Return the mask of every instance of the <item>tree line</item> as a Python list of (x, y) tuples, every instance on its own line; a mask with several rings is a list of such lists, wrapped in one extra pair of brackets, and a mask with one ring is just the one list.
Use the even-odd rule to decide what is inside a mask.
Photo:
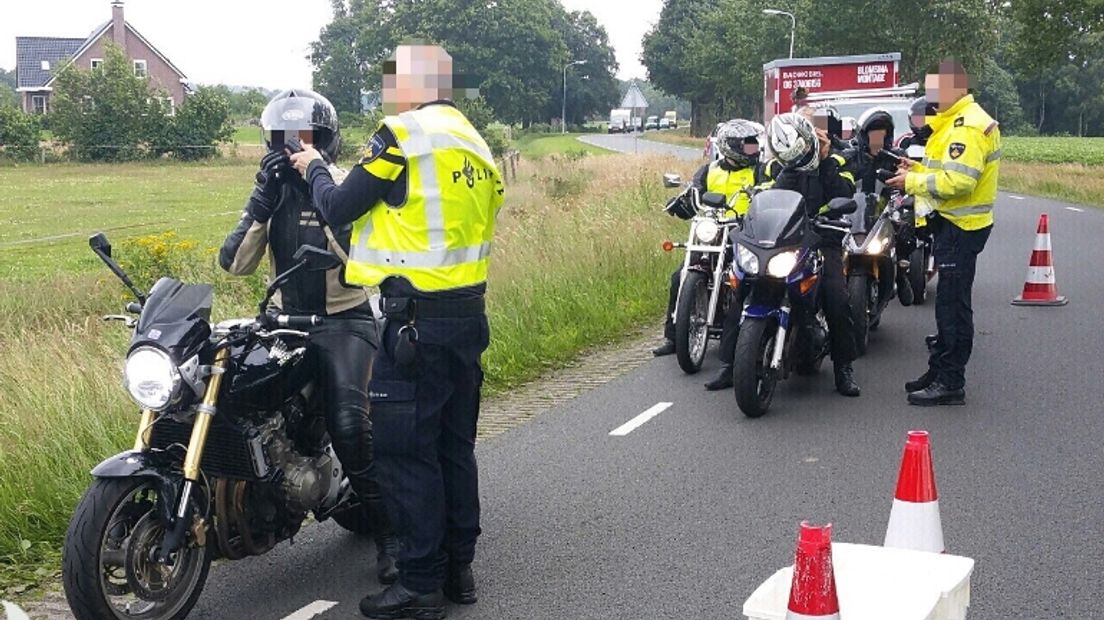
[(975, 78), (974, 91), (983, 105), (1001, 121), (1005, 132), (1027, 134), (1104, 135), (1104, 0), (779, 0), (765, 4), (750, 0), (666, 0), (657, 24), (644, 36), (642, 60), (653, 83), (665, 90), (691, 100), (698, 132), (715, 120), (740, 116), (759, 118), (762, 114), (762, 64), (789, 55), (790, 19), (761, 13), (766, 7), (789, 11), (797, 17), (795, 57), (901, 52), (901, 82), (923, 81), (924, 73), (947, 55), (960, 59)]
[(620, 102), (621, 90), (615, 76), (618, 66), (605, 29), (589, 11), (567, 12), (557, 0), (489, 0), (485, 2), (456, 2), (452, 0), (331, 0), (335, 16), (312, 46), (314, 88), (329, 98), (340, 112), (360, 111), (362, 93), (377, 99), (381, 86), (382, 64), (399, 43), (419, 41), (442, 45), (452, 56), (460, 87), (479, 89), (480, 97), (498, 121), (526, 126), (558, 119), (561, 114), (564, 66), (576, 60), (584, 63), (567, 68), (567, 123), (577, 125), (594, 116), (603, 115)]

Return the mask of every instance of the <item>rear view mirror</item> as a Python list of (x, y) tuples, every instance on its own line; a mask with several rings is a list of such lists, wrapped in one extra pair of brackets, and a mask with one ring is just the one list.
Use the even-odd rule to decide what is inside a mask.
[(91, 236), (89, 239), (89, 245), (92, 250), (98, 254), (101, 253), (111, 258), (111, 245), (105, 234), (101, 232)]
[(293, 256), (293, 260), (297, 263), (304, 262), (306, 271), (326, 271), (340, 266), (341, 262), (336, 255), (331, 252), (309, 245), (304, 245), (299, 247)]
[(681, 183), (681, 179), (680, 175), (672, 173), (668, 173), (663, 175), (663, 183), (665, 188), (673, 188), (678, 187)]
[(716, 192), (706, 192), (701, 197), (701, 203), (706, 206), (717, 209), (722, 209), (727, 207), (725, 197), (723, 194)]
[(858, 206), (856, 202), (853, 198), (837, 198), (829, 201), (829, 210), (832, 214), (843, 215), (854, 213), (857, 209)]

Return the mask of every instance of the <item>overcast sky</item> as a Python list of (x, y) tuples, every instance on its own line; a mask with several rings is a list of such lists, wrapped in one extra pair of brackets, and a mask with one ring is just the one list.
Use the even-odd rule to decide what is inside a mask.
[[(329, 0), (188, 0), (170, 3), (163, 0), (126, 0), (125, 19), (195, 82), (286, 88), (311, 85), (311, 66), (305, 58), (320, 29), (332, 19)], [(15, 69), (15, 36), (83, 37), (111, 16), (110, 0), (4, 0), (0, 25), (0, 68)], [(630, 4), (622, 1), (560, 0), (568, 10), (591, 10), (608, 31), (620, 65), (619, 77), (644, 79), (647, 74), (639, 62), (641, 36), (656, 22), (663, 0), (636, 0)]]

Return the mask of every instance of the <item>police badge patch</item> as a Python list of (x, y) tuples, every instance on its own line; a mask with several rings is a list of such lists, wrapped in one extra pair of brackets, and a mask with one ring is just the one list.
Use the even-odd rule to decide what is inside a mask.
[(372, 137), (366, 147), (364, 156), (360, 163), (363, 164), (371, 161), (375, 159), (385, 152), (386, 148), (386, 144), (382, 137), (377, 133), (372, 136)]
[(949, 156), (953, 159), (957, 159), (965, 152), (966, 148), (965, 144), (959, 143), (952, 143), (949, 147)]

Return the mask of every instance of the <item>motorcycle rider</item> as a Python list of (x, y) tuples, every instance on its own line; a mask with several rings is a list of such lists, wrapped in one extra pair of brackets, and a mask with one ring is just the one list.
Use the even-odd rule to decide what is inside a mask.
[(861, 119), (854, 146), (843, 154), (848, 161), (848, 167), (855, 178), (858, 190), (864, 193), (871, 194), (878, 193), (882, 199), (888, 194), (888, 189), (878, 180), (877, 171), (881, 169), (892, 171), (896, 169), (896, 161), (882, 155), (883, 151), (893, 152), (894, 123), (891, 115), (883, 110), (876, 109), (866, 112)]
[[(397, 545), (374, 472), (372, 452), (372, 427), (368, 410), (368, 383), (371, 361), (379, 344), (367, 290), (344, 282), (344, 264), (325, 272), (298, 271), (276, 294), (271, 303), (279, 313), (325, 316), (324, 324), (311, 329), (307, 355), (322, 386), (327, 429), (335, 451), (358, 497), (365, 507), (377, 548), (377, 577), (382, 584), (394, 583), (398, 577), (396, 566)], [(352, 226), (330, 227), (312, 206), (308, 185), (291, 167), (286, 147), (296, 139), (323, 152), (332, 171), (341, 173), (333, 164), (340, 147), (341, 138), (335, 109), (325, 97), (305, 89), (291, 89), (274, 96), (263, 110), (261, 121), (268, 153), (262, 159), (254, 187), (240, 221), (224, 242), (219, 255), (220, 266), (233, 275), (252, 275), (267, 252), (272, 274), (283, 272), (294, 264), (292, 256), (302, 244), (328, 250), (346, 261)]]
[[(840, 154), (831, 152), (831, 141), (825, 130), (817, 130), (805, 116), (789, 113), (773, 116), (768, 131), (768, 143), (783, 169), (773, 183), (772, 188), (796, 191), (804, 196), (807, 216), (813, 218), (826, 210), (830, 200), (837, 198), (851, 198), (856, 190), (853, 175), (844, 169), (846, 161)], [(836, 391), (842, 395), (854, 397), (860, 395), (861, 391), (854, 378), (852, 362), (857, 358), (855, 331), (849, 308), (847, 284), (843, 269), (843, 255), (842, 238), (824, 233), (811, 232), (805, 243), (819, 249), (824, 259), (822, 275), (823, 306), (829, 329)]]
[[(898, 139), (896, 147), (908, 153), (910, 158), (917, 160), (923, 157), (922, 147), (926, 146), (928, 140), (932, 133), (932, 128), (927, 123), (927, 118), (936, 114), (934, 106), (927, 103), (926, 95), (912, 101), (909, 118), (910, 132), (903, 135)], [(917, 153), (915, 147), (921, 147)]]
[[(757, 167), (760, 149), (759, 140), (764, 131), (763, 126), (752, 121), (741, 119), (734, 119), (723, 124), (717, 131), (717, 144), (722, 158), (702, 166), (693, 176), (691, 184), (699, 193), (716, 192), (723, 193), (732, 213), (743, 216), (746, 212), (751, 200), (740, 190), (761, 183)], [(681, 265), (671, 276), (669, 288), (669, 299), (664, 330), (665, 342), (652, 351), (656, 357), (675, 354), (675, 337), (674, 314), (681, 281), (682, 269)], [(694, 207), (686, 199), (674, 201), (666, 208), (669, 214), (688, 220), (695, 216)], [(722, 359), (723, 361), (726, 341), (722, 338)], [(731, 368), (731, 359), (727, 363)]]

